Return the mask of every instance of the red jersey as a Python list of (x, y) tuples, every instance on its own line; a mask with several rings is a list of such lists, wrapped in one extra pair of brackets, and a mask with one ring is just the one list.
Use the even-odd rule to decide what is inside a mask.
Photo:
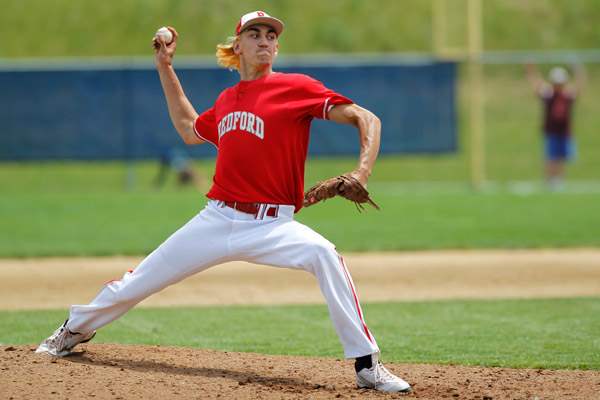
[(294, 205), (296, 213), (302, 206), (304, 189), (304, 166), (307, 157), (310, 125), (313, 118), (326, 119), (331, 106), (341, 104), (351, 104), (351, 100), (327, 88), (320, 82), (308, 76), (300, 74), (273, 73), (251, 81), (241, 81), (236, 85), (225, 90), (220, 94), (213, 106), (198, 117), (194, 125), (194, 130), (200, 139), (210, 142), (217, 147), (216, 168), (212, 186), (206, 196), (216, 200)]

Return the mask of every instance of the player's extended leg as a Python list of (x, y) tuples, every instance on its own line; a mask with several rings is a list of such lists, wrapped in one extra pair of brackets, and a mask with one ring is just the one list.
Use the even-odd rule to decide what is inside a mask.
[(285, 216), (285, 210), (280, 210), (279, 218), (270, 222), (257, 221), (255, 226), (249, 221), (233, 233), (232, 242), (236, 246), (231, 250), (243, 260), (262, 264), (307, 270), (317, 277), (321, 291), (327, 302), (331, 318), (344, 348), (345, 357), (354, 358), (378, 352), (378, 347), (364, 320), (354, 284), (341, 256), (337, 253), (334, 245), (310, 228), (293, 220), (291, 215)]
[(126, 273), (122, 279), (108, 282), (96, 297), (88, 305), (72, 305), (67, 322), (50, 337), (40, 345), (39, 351), (57, 355), (65, 355), (77, 344), (90, 339), (95, 330), (117, 319), (138, 303), (152, 294), (191, 275), (223, 262), (227, 261), (228, 251), (227, 237), (231, 230), (231, 221), (216, 211), (210, 202), (205, 209), (177, 231), (141, 262), (137, 268)]
[(347, 358), (356, 358), (357, 385), (361, 388), (371, 388), (386, 392), (408, 392), (412, 389), (408, 383), (389, 372), (379, 361), (379, 349), (375, 340), (365, 322), (352, 279), (343, 259), (337, 252), (334, 245), (306, 226), (292, 220), (291, 214), (294, 210), (284, 210), (290, 213), (281, 215), (278, 220), (262, 224), (257, 228), (245, 228), (243, 224), (231, 239), (238, 245), (232, 250), (244, 255), (246, 261), (276, 266), (303, 269), (315, 275), (318, 280), (320, 288), (327, 302), (331, 318)]

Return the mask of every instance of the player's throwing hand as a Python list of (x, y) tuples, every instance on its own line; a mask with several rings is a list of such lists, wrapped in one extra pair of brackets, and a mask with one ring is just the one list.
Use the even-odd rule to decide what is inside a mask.
[(166, 27), (172, 34), (172, 40), (167, 43), (164, 35), (155, 35), (152, 39), (152, 45), (155, 51), (155, 60), (156, 64), (166, 64), (170, 65), (172, 61), (176, 48), (178, 34), (174, 27)]

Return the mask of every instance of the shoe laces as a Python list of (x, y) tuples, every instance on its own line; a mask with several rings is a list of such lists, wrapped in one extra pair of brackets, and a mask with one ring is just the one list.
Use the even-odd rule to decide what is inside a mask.
[(57, 349), (62, 350), (63, 347), (65, 343), (67, 337), (69, 333), (67, 329), (63, 326), (59, 327), (54, 333), (48, 340), (48, 344), (54, 348)]
[(398, 378), (386, 369), (384, 365), (381, 363), (379, 361), (375, 368), (375, 378), (376, 382), (383, 382), (381, 383), (392, 382), (397, 381)]

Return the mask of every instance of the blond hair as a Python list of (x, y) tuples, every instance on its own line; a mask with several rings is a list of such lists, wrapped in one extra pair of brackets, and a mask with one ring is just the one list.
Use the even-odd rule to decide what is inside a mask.
[(218, 44), (216, 47), (216, 55), (218, 64), (226, 68), (239, 70), (240, 64), (240, 59), (239, 55), (235, 54), (233, 47), (235, 43), (239, 36), (231, 36), (233, 37), (228, 37), (226, 43)]

